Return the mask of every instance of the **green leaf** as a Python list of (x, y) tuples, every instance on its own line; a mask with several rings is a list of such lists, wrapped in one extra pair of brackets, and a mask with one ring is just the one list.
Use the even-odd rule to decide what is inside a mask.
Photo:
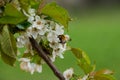
[(2, 35), (0, 31), (0, 56), (2, 52), (1, 49), (2, 51), (1, 46), (1, 41)]
[(2, 31), (4, 25), (0, 25), (0, 36)]
[(44, 7), (43, 8), (41, 11), (41, 13), (49, 16), (55, 20), (57, 22), (65, 26), (66, 29), (68, 27), (68, 23), (70, 20), (70, 18), (68, 12), (63, 8), (59, 6), (54, 2), (48, 4)]
[(5, 8), (5, 14), (6, 16), (19, 17), (25, 17), (22, 13), (15, 8), (12, 4), (7, 4)]
[[(16, 59), (7, 55), (2, 51), (1, 44), (0, 45), (0, 51), (1, 59), (7, 64), (11, 66), (14, 66), (14, 64), (16, 60)], [(1, 36), (0, 38), (1, 40)]]
[(96, 66), (92, 66), (89, 58), (86, 53), (81, 50), (82, 49), (76, 48), (72, 48), (71, 50), (77, 59), (78, 63), (78, 64), (80, 67), (81, 68), (82, 68), (85, 73), (86, 74), (87, 74), (93, 71), (95, 67)]
[(2, 36), (0, 40), (1, 44), (1, 48), (4, 53), (8, 56), (13, 57), (11, 58), (16, 58), (17, 51), (16, 42), (16, 41), (12, 33), (11, 34), (8, 28), (9, 26), (6, 25), (3, 27)]
[(96, 72), (95, 71), (95, 75), (105, 74), (110, 75), (114, 74), (114, 72), (110, 70), (106, 69), (102, 70), (100, 70)]
[(8, 16), (2, 16), (4, 17), (0, 18), (0, 24), (17, 24), (24, 21), (26, 18), (21, 18)]
[(7, 55), (3, 53), (1, 53), (1, 59), (7, 64), (11, 66), (14, 66), (16, 59)]
[(73, 52), (77, 59), (85, 59), (86, 63), (90, 64), (91, 63), (89, 58), (86, 53), (79, 48), (72, 48), (71, 51)]
[[(2, 52), (1, 49), (1, 41), (0, 43), (0, 57)], [(1, 38), (1, 33), (0, 35), (0, 40)]]
[(116, 80), (112, 75), (100, 74), (102, 75), (98, 75), (94, 76), (94, 80)]
[(5, 12), (3, 17), (0, 18), (0, 24), (17, 24), (21, 22), (22, 22), (28, 18), (25, 16), (19, 11), (11, 4), (7, 4), (5, 8)]

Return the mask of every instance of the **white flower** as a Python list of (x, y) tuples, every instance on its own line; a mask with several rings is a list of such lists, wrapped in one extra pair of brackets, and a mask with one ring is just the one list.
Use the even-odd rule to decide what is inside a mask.
[(68, 70), (64, 71), (63, 75), (65, 78), (65, 80), (70, 80), (68, 79), (72, 78), (73, 72), (74, 74), (73, 68), (69, 68), (71, 69), (66, 69)]
[(49, 46), (54, 49), (56, 49), (62, 47), (62, 44), (54, 42), (50, 42), (52, 43), (49, 43)]
[(50, 23), (49, 27), (50, 25), (49, 30), (50, 32), (54, 32), (56, 35), (60, 35), (64, 34), (64, 31), (63, 26), (61, 26), (58, 24), (52, 21), (50, 21)]
[(36, 28), (41, 30), (44, 26), (45, 22), (45, 20), (41, 19), (37, 14), (35, 17), (35, 21), (33, 22), (32, 27)]
[(39, 65), (34, 63), (30, 63), (30, 59), (26, 58), (21, 58), (18, 60), (22, 63), (20, 63), (20, 68), (25, 71), (30, 72), (32, 75), (35, 71), (41, 73), (42, 71), (42, 65)]
[(25, 46), (24, 45), (28, 42), (27, 36), (26, 38), (23, 34), (21, 37), (20, 35), (17, 39), (17, 47), (21, 48)]
[(29, 21), (32, 25), (35, 18), (33, 17), (35, 16), (29, 16), (28, 21), (28, 23)]
[(64, 50), (59, 48), (54, 50), (53, 50), (52, 54), (56, 54), (58, 56), (63, 59), (64, 58), (63, 55)]
[(29, 8), (28, 12), (30, 16), (35, 16), (36, 14), (35, 15), (36, 10), (31, 8)]
[(21, 62), (20, 64), (20, 68), (25, 71), (28, 72), (29, 72), (30, 66), (30, 62)]
[(31, 37), (33, 37), (35, 40), (37, 38), (39, 31), (37, 28), (29, 27), (26, 31), (28, 36)]
[(30, 59), (26, 58), (21, 58), (18, 60), (22, 63), (20, 63), (20, 68), (25, 71), (30, 72), (30, 67), (31, 69), (30, 63)]
[(53, 50), (51, 59), (54, 63), (56, 57), (59, 56), (62, 60), (64, 58), (63, 55), (63, 51), (58, 48), (59, 49)]
[(42, 66), (34, 63), (30, 63), (29, 71), (32, 75), (34, 72), (37, 72), (41, 73), (42, 71)]
[(33, 9), (29, 8), (28, 13), (28, 15), (25, 11), (24, 9), (23, 12), (28, 18), (28, 22), (33, 23), (33, 22), (35, 18), (34, 19), (35, 13), (35, 9)]
[(56, 57), (59, 56), (62, 60), (64, 58), (63, 53), (65, 50), (66, 49), (57, 48), (55, 50), (54, 48), (52, 54), (51, 58), (52, 62), (54, 62)]
[(48, 21), (50, 28), (49, 26), (50, 30), (51, 30), (55, 29), (55, 25), (56, 25), (54, 21)]
[(29, 73), (30, 72), (32, 75), (35, 71), (36, 64), (34, 63), (30, 63)]
[(55, 29), (55, 33), (58, 35), (60, 35), (64, 34), (63, 26), (61, 26), (56, 23)]
[(35, 68), (35, 72), (36, 71), (40, 73), (42, 72), (42, 65), (40, 65), (36, 64)]
[(49, 46), (52, 48), (54, 49), (52, 50), (58, 49), (58, 48), (62, 50), (63, 51), (67, 50), (66, 49), (66, 44), (56, 43), (57, 42), (52, 42), (48, 44), (50, 45)]
[[(40, 36), (38, 35), (44, 35), (47, 31), (48, 33), (47, 25), (45, 28), (44, 26), (41, 30), (35, 27), (30, 27), (25, 31), (27, 31), (27, 35), (30, 37), (34, 37), (32, 38), (36, 39)], [(39, 39), (40, 39), (40, 38), (39, 37)]]
[(51, 42), (60, 42), (58, 36), (59, 35), (57, 35), (53, 32), (49, 32), (47, 36), (48, 41)]
[(52, 42), (50, 43), (49, 44), (49, 45), (53, 50), (51, 58), (52, 62), (54, 62), (56, 57), (59, 56), (62, 60), (64, 58), (63, 55), (63, 53), (66, 49), (66, 44), (56, 43), (57, 42)]
[(47, 27), (49, 26), (45, 25), (40, 31), (39, 29), (39, 35), (45, 35), (46, 32), (48, 32), (48, 28)]

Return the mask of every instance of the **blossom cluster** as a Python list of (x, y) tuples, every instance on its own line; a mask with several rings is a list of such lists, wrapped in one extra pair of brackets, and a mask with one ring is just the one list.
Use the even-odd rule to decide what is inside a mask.
[(32, 74), (36, 71), (40, 73), (41, 71), (42, 73), (42, 65), (39, 65), (34, 63), (30, 63), (30, 59), (26, 58), (20, 58), (19, 61), (21, 61), (20, 66), (21, 69), (25, 71), (30, 72)]
[[(26, 50), (25, 50), (24, 54), (31, 54), (32, 56), (36, 55), (34, 53), (34, 51), (31, 44), (29, 40), (29, 37), (31, 37), (35, 39), (38, 43), (43, 43), (41, 42), (47, 41), (47, 43), (48, 46), (46, 47), (52, 50), (50, 54), (48, 55), (50, 58), (52, 62), (54, 62), (57, 56), (61, 58), (65, 58), (63, 56), (64, 51), (66, 51), (67, 47), (67, 42), (68, 42), (70, 38), (69, 39), (69, 35), (64, 35), (64, 26), (63, 26), (52, 20), (46, 19), (47, 16), (41, 15), (41, 16), (36, 14), (36, 10), (31, 8), (27, 11), (29, 12), (25, 12), (23, 9), (23, 13), (28, 17), (27, 23), (28, 21), (31, 25), (24, 31), (26, 32), (20, 32), (20, 36), (17, 39), (17, 47), (19, 48), (23, 48), (24, 46)], [(26, 58), (22, 58), (18, 61), (22, 62), (20, 63), (21, 69), (26, 71), (31, 72), (32, 75), (35, 71), (39, 72), (43, 71), (40, 69), (42, 69), (42, 63), (40, 62), (41, 64), (39, 64), (31, 62), (31, 58), (25, 57)], [(46, 44), (41, 45), (44, 46), (46, 45)], [(50, 52), (49, 49), (48, 52)]]

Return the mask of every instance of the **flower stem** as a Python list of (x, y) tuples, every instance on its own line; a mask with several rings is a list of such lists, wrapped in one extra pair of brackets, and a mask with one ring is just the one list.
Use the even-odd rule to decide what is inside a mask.
[(34, 40), (36, 39), (30, 38), (29, 37), (30, 43), (31, 41), (32, 46), (38, 53), (41, 58), (43, 58), (43, 59), (52, 70), (56, 76), (57, 78), (58, 76), (59, 80), (65, 80), (64, 76), (63, 75), (56, 67), (52, 62), (50, 59), (42, 49), (40, 45)]

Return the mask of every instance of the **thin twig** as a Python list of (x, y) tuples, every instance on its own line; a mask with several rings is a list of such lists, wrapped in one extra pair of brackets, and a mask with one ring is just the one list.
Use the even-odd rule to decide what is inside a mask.
[(41, 14), (41, 11), (42, 9), (45, 5), (47, 3), (46, 0), (41, 0), (41, 2), (38, 9), (37, 13), (40, 14)]
[(32, 38), (29, 38), (33, 48), (37, 51), (40, 57), (43, 58), (43, 59), (48, 65), (52, 70), (54, 73), (59, 79), (60, 80), (65, 80), (64, 76), (62, 74), (56, 67), (52, 62), (50, 59), (42, 49), (40, 45)]

